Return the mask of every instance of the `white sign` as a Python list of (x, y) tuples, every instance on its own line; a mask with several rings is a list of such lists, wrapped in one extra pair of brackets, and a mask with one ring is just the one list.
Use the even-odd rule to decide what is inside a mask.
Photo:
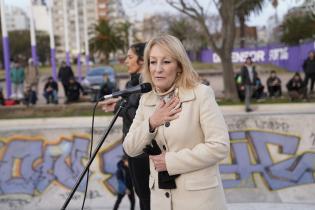
[[(246, 51), (236, 52), (232, 52), (232, 62), (235, 63), (244, 63), (247, 57), (251, 57), (253, 62), (260, 62), (271, 61), (288, 60), (289, 58), (288, 47), (283, 47), (279, 48), (275, 48), (268, 51), (268, 58), (266, 58), (266, 54), (264, 50), (256, 50)], [(213, 63), (221, 63), (221, 60), (217, 53), (213, 53)]]

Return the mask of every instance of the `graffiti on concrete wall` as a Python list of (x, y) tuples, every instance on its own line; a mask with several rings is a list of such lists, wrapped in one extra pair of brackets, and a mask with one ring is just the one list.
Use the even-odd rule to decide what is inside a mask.
[[(0, 195), (21, 194), (25, 194), (33, 196), (39, 195), (45, 191), (52, 183), (58, 183), (59, 187), (71, 188), (82, 171), (87, 158), (89, 143), (89, 137), (76, 135), (68, 138), (62, 137), (57, 141), (52, 143), (47, 141), (41, 137), (15, 136), (5, 139), (0, 139)], [(257, 187), (253, 175), (258, 172), (265, 180), (267, 187), (271, 190), (276, 190), (299, 185), (315, 183), (314, 179), (315, 165), (315, 153), (310, 151), (299, 152), (300, 137), (283, 133), (279, 133), (257, 130), (239, 130), (230, 132), (231, 142), (231, 156), (229, 162), (220, 164), (220, 170), (223, 175), (233, 175), (234, 178), (223, 178), (224, 188)], [(121, 144), (116, 143), (106, 147), (100, 152), (97, 157), (99, 165), (98, 170), (91, 173), (99, 173), (106, 175), (102, 183), (112, 194), (116, 192), (117, 181), (115, 177), (116, 165), (123, 153)], [(84, 191), (84, 180), (79, 187), (78, 191)]]
[[(297, 136), (256, 130), (230, 131), (231, 147), (231, 157), (230, 164), (220, 164), (220, 170), (222, 174), (230, 174), (234, 175), (235, 179), (226, 179), (222, 181), (225, 188), (250, 187), (256, 187), (253, 175), (255, 173), (259, 173), (264, 179), (267, 186), (270, 190), (276, 190), (299, 185), (315, 183), (314, 179), (315, 165), (315, 153), (308, 151), (297, 153), (299, 148), (300, 138)], [(272, 146), (275, 148), (272, 153)]]
[[(37, 192), (42, 193), (52, 182), (56, 182), (65, 187), (70, 188), (74, 185), (77, 178), (83, 169), (82, 160), (87, 158), (87, 151), (89, 143), (88, 139), (83, 137), (75, 136), (72, 138), (62, 138), (56, 143), (52, 143), (46, 144), (44, 139), (35, 137), (33, 138), (22, 136), (18, 136), (8, 139), (6, 142), (2, 141), (0, 145), (0, 153), (1, 157), (0, 162), (0, 195), (13, 194), (19, 193), (33, 195)], [(83, 182), (78, 189), (82, 192), (84, 183)]]

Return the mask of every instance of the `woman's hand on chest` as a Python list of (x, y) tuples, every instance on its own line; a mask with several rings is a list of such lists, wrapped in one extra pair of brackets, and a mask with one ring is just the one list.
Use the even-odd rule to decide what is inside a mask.
[(150, 129), (154, 130), (156, 128), (166, 123), (176, 119), (179, 117), (179, 113), (181, 112), (181, 103), (178, 97), (174, 97), (174, 98), (167, 102), (166, 103), (163, 99), (150, 117), (149, 120), (150, 125)]

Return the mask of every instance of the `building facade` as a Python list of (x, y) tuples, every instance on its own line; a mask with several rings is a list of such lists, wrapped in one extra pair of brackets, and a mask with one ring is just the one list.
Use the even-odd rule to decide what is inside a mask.
[(11, 7), (7, 6), (6, 6), (5, 10), (6, 20), (7, 31), (25, 30), (29, 30), (30, 24), (29, 18), (27, 13), (22, 9), (18, 7), (12, 6)]
[[(95, 27), (99, 20), (103, 20), (105, 19), (113, 22), (122, 21), (126, 21), (126, 16), (124, 12), (122, 4), (120, 0), (86, 0), (86, 13), (87, 17), (88, 37), (89, 41), (95, 34)], [(64, 36), (65, 32), (64, 26), (64, 22), (63, 1), (59, 0), (53, 0), (53, 25), (54, 33), (57, 38), (56, 45), (56, 54), (58, 61), (65, 60), (65, 40)], [(73, 58), (78, 52), (76, 45), (75, 12), (75, 0), (67, 0), (67, 5), (69, 44), (69, 48)], [(81, 53), (84, 53), (84, 31), (83, 0), (78, 0), (78, 14), (79, 20), (80, 42)]]

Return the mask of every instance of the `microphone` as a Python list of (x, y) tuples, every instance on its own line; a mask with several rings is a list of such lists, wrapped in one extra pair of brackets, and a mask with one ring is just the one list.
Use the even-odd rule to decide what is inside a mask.
[(111, 94), (107, 95), (101, 97), (100, 100), (104, 100), (112, 98), (122, 96), (120, 97), (125, 97), (131, 94), (138, 93), (146, 93), (151, 91), (152, 89), (152, 87), (150, 83), (142, 83), (142, 84), (126, 89), (121, 91), (115, 92)]

